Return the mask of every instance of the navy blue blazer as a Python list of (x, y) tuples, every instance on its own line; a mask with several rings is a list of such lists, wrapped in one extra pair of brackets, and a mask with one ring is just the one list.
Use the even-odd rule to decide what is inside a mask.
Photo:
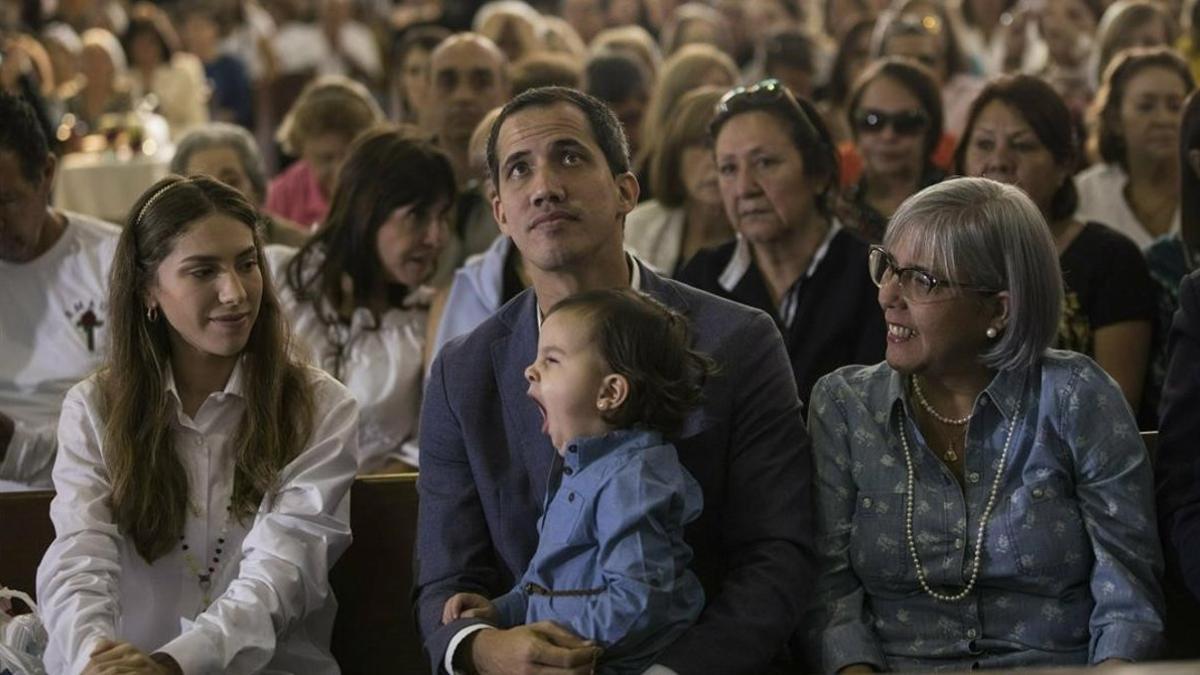
[[(656, 660), (680, 673), (762, 673), (776, 659), (797, 627), (811, 587), (813, 558), (813, 512), (810, 442), (803, 425), (795, 383), (779, 331), (766, 314), (660, 277), (641, 267), (642, 290), (687, 316), (693, 325), (695, 347), (713, 357), (722, 371), (705, 385), (706, 402), (690, 415), (676, 444), (681, 461), (703, 487), (704, 513), (686, 529), (685, 538), (695, 551), (692, 567), (704, 586), (708, 603), (698, 622)], [(476, 592), (491, 598), (510, 590), (530, 562), (537, 545), (536, 525), (556, 451), (541, 430), (541, 414), (526, 394), (525, 368), (535, 359), (538, 332), (536, 300), (532, 288), (513, 299), (471, 333), (447, 344), (434, 362), (424, 398), (420, 426), (421, 467), (415, 591), (419, 624), (435, 674), (441, 671), (449, 639), (474, 619), (441, 625), (443, 603), (455, 592)]]
[(1155, 464), (1159, 517), (1168, 568), (1180, 573), (1194, 600), (1200, 599), (1200, 271), (1183, 278), (1179, 293), (1179, 307), (1169, 334), (1168, 367), (1161, 400), (1158, 452)]

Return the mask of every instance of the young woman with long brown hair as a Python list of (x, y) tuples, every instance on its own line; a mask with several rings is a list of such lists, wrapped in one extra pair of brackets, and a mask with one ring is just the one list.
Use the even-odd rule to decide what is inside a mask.
[(308, 673), (337, 673), (328, 645), (336, 605), (327, 585), (328, 569), (350, 542), (347, 493), (354, 477), (357, 410), (351, 395), (333, 379), (292, 359), (289, 336), (264, 263), (257, 213), (239, 192), (207, 177), (165, 178), (146, 192), (132, 210), (114, 259), (110, 292), (111, 349), (106, 367), (68, 392), (59, 426), (60, 451), (53, 475), (57, 494), (50, 510), (57, 534), (38, 571), (38, 595), (50, 640), (45, 659), (50, 672), (116, 673), (257, 672), (265, 668)]

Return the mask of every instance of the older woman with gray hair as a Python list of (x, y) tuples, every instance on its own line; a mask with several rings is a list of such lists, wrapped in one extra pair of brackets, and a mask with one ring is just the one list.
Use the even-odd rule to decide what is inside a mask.
[(1131, 411), (1117, 385), (1086, 355), (1048, 349), (1056, 334), (1063, 294), (1056, 249), (1039, 209), (1020, 189), (982, 178), (962, 178), (931, 186), (905, 201), (894, 216), (881, 245), (871, 248), (869, 268), (888, 327), (886, 361), (873, 366), (847, 366), (825, 377), (814, 388), (809, 416), (816, 461), (819, 575), (815, 641), (826, 671), (925, 670), (1096, 664), (1110, 660), (1138, 661), (1155, 656), (1162, 637), (1161, 551), (1155, 527), (1151, 468)]
[(201, 174), (214, 178), (238, 190), (259, 210), (265, 228), (264, 237), (268, 243), (302, 246), (306, 238), (299, 225), (268, 216), (262, 209), (266, 198), (267, 177), (264, 163), (253, 136), (243, 128), (233, 124), (218, 122), (194, 127), (179, 140), (169, 169), (173, 173), (185, 176)]

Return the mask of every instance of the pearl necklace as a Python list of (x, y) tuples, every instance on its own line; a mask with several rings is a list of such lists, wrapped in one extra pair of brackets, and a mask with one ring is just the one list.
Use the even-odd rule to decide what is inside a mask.
[(202, 595), (201, 604), (196, 615), (204, 612), (212, 604), (212, 584), (219, 568), (232, 514), (232, 505), (228, 505), (226, 509), (225, 519), (217, 539), (217, 543), (214, 549), (214, 554), (206, 572), (189, 549), (184, 536), (180, 537), (184, 560), (190, 572), (195, 576)]
[(915, 539), (913, 535), (913, 516), (915, 496), (914, 481), (915, 472), (913, 459), (909, 447), (905, 427), (906, 415), (900, 421), (900, 436), (905, 456), (907, 471), (907, 480), (905, 533), (908, 546), (915, 568), (918, 581), (924, 591), (936, 600), (946, 602), (956, 602), (970, 594), (978, 580), (986, 525), (995, 504), (1016, 425), (1021, 413), (1021, 408), (1019, 403), (1010, 423), (1005, 443), (987, 501), (979, 525), (971, 574), (967, 585), (960, 591), (952, 595), (938, 593), (929, 586), (917, 551)]
[(972, 419), (973, 411), (967, 415), (961, 418), (950, 418), (942, 415), (936, 410), (932, 406), (925, 397), (919, 383), (919, 379), (915, 374), (912, 378), (913, 390), (918, 401), (924, 410), (940, 422), (947, 425), (956, 426), (961, 426), (966, 424)]

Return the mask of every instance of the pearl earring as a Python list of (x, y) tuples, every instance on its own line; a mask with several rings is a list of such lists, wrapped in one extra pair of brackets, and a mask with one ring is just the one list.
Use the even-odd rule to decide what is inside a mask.
[(993, 327), (989, 327), (985, 332), (986, 336), (990, 339), (995, 339), (998, 335), (997, 329)]

